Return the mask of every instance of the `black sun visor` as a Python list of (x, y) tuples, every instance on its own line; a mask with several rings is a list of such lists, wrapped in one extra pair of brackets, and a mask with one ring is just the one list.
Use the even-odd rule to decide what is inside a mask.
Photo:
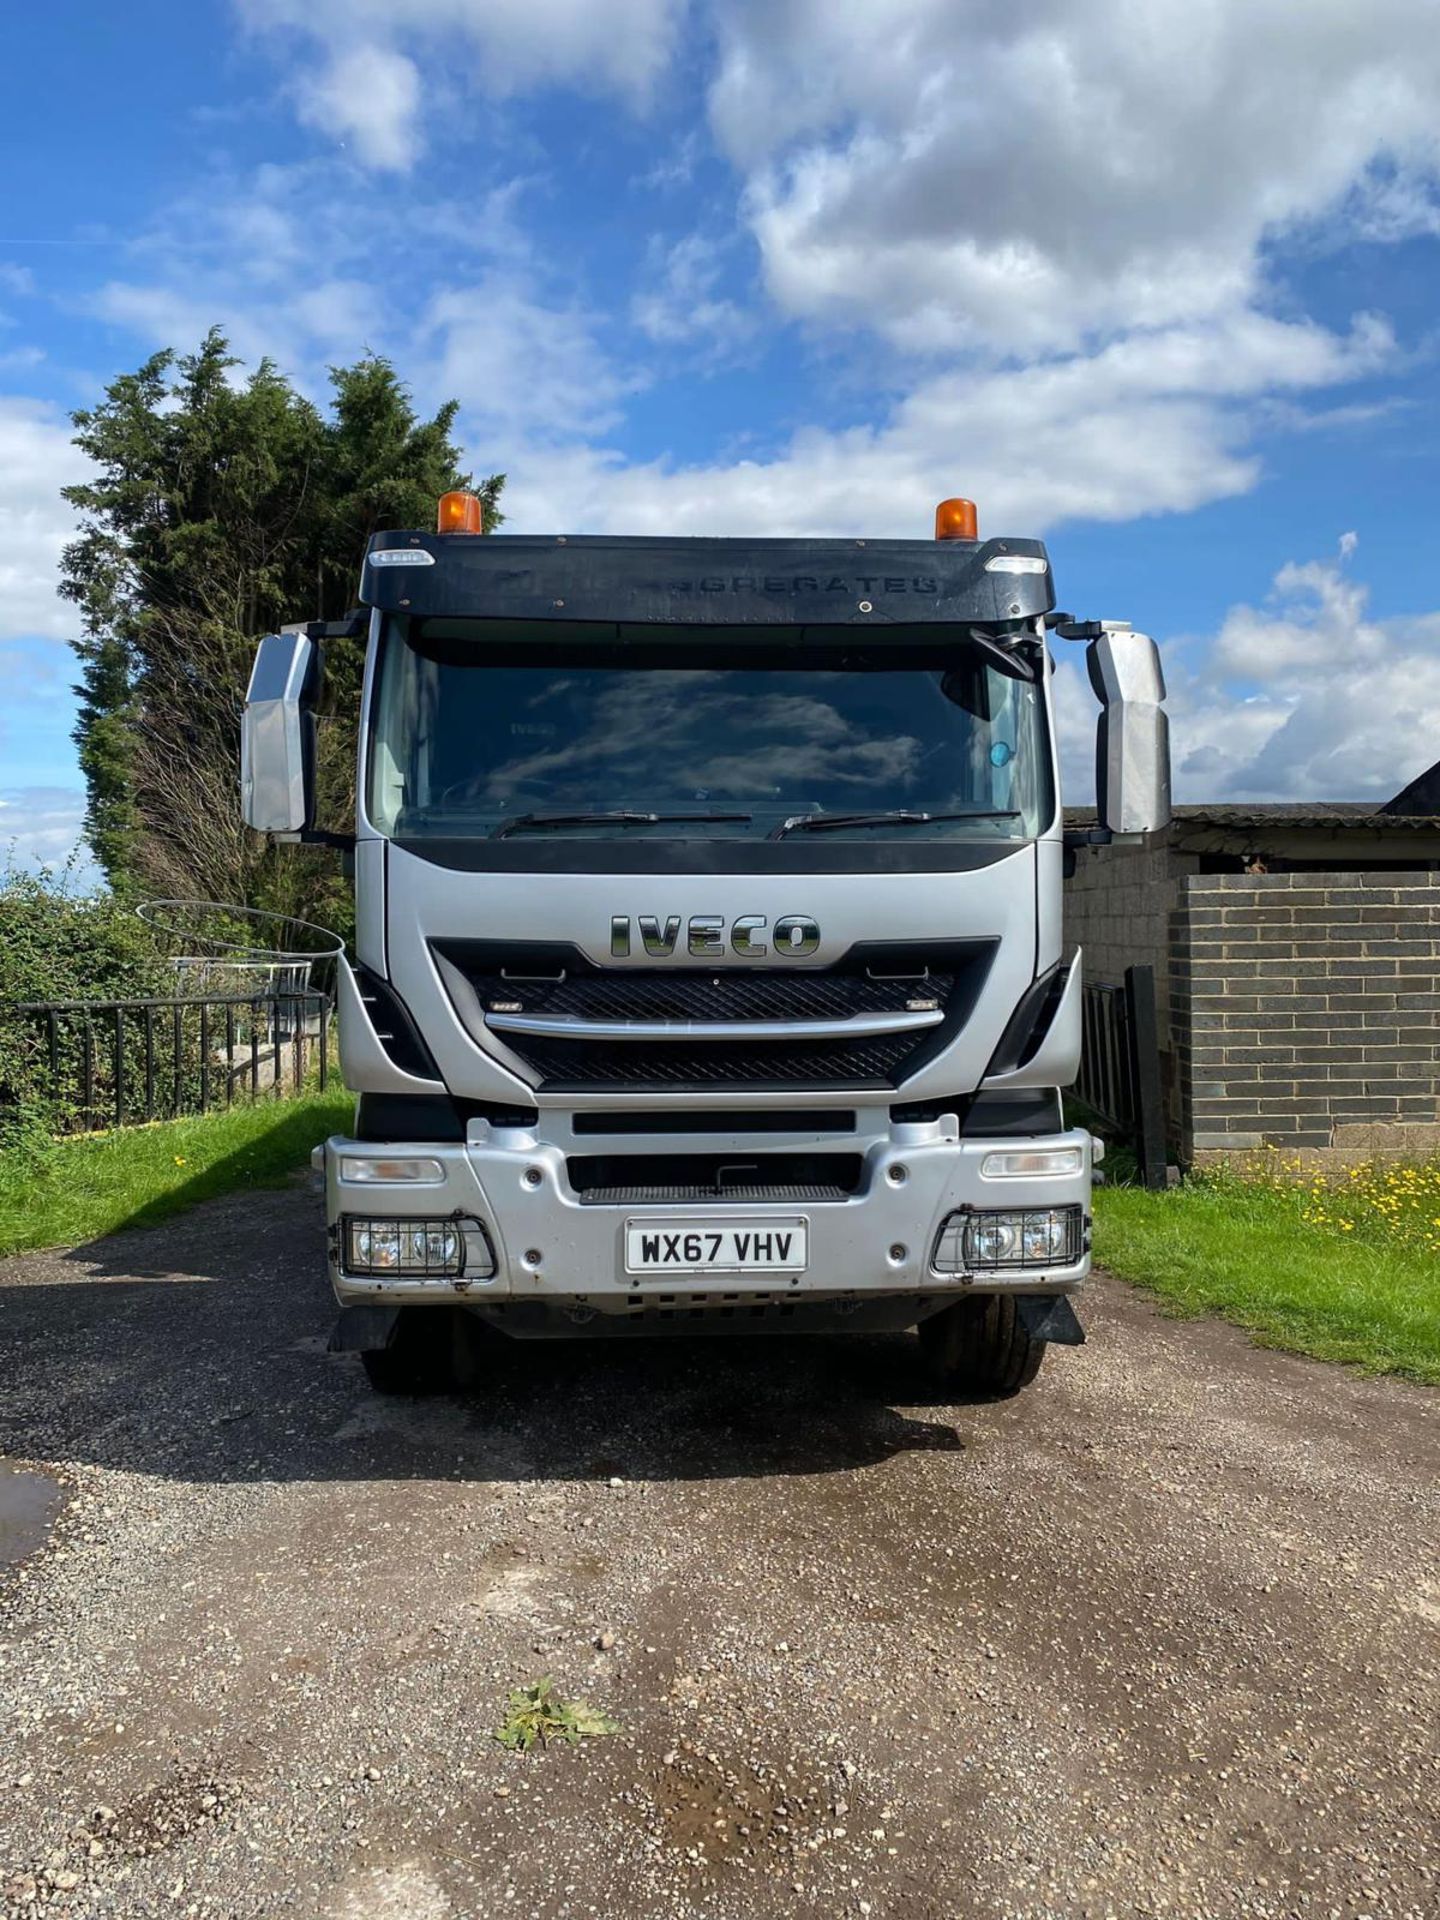
[(1046, 548), (1035, 540), (940, 541), (746, 540), (447, 535), (387, 531), (373, 537), (365, 564), (360, 597), (366, 606), (424, 617), (728, 627), (839, 624), (877, 627), (964, 624), (1006, 626), (1045, 614), (1055, 605)]

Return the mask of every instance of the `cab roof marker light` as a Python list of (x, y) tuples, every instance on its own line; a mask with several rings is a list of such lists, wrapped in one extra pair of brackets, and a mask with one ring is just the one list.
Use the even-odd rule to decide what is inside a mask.
[(371, 552), (368, 556), (369, 564), (376, 567), (415, 566), (432, 566), (436, 563), (434, 555), (420, 548), (384, 549)]
[(985, 570), (992, 573), (1014, 575), (1042, 575), (1048, 571), (1048, 562), (1041, 556), (1000, 553), (992, 556), (985, 562)]
[(457, 534), (480, 535), (484, 532), (483, 506), (479, 496), (466, 490), (452, 490), (440, 496), (437, 507), (437, 532), (443, 534)]
[(978, 539), (978, 517), (975, 503), (962, 497), (953, 497), (938, 503), (935, 517), (935, 537), (937, 541), (954, 540), (974, 541)]

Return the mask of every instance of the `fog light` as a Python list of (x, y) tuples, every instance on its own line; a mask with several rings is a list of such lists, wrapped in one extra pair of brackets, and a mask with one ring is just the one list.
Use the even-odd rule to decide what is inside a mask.
[(1072, 1265), (1083, 1251), (1083, 1208), (1074, 1205), (1048, 1209), (1010, 1210), (975, 1210), (950, 1215), (944, 1222), (936, 1246), (933, 1263), (938, 1272), (959, 1273)]
[(982, 1176), (989, 1178), (1011, 1178), (1053, 1175), (1073, 1175), (1084, 1170), (1084, 1150), (1076, 1145), (1061, 1148), (1010, 1150), (992, 1152), (985, 1155), (981, 1168)]
[(345, 1271), (360, 1275), (394, 1275), (402, 1277), (488, 1277), (495, 1272), (494, 1256), (486, 1233), (478, 1221), (365, 1218), (347, 1217), (344, 1222)]
[(439, 1160), (425, 1157), (388, 1158), (342, 1155), (340, 1159), (339, 1178), (346, 1183), (384, 1183), (444, 1184), (444, 1168)]

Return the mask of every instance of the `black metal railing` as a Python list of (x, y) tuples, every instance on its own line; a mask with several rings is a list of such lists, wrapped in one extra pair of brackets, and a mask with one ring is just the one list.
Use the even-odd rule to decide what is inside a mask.
[(3, 1097), (34, 1104), (49, 1116), (56, 1132), (87, 1132), (208, 1111), (266, 1097), (282, 1098), (316, 1084), (322, 1091), (328, 1084), (333, 1004), (328, 994), (316, 988), (263, 994), (26, 1003), (11, 1008), (10, 1018), (21, 1023), (20, 1069)]
[(1123, 984), (1085, 983), (1083, 991), (1083, 1048), (1076, 1092), (1088, 1107), (1134, 1149), (1139, 1179), (1144, 1186), (1158, 1188), (1167, 1185), (1166, 1134), (1153, 968), (1144, 965), (1127, 968)]

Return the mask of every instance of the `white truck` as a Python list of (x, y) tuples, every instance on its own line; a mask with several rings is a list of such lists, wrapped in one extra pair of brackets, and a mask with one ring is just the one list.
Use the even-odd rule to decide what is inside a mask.
[[(1034, 1377), (1048, 1344), (1084, 1338), (1070, 1302), (1089, 1270), (1092, 1137), (1064, 1120), (1062, 1093), (1079, 1065), (1082, 976), (1062, 932), (1063, 833), (1048, 634), (1083, 641), (1099, 701), (1098, 834), (1146, 834), (1169, 818), (1164, 688), (1154, 642), (1122, 625), (1057, 615), (1046, 548), (1033, 539), (979, 539), (970, 502), (943, 502), (934, 540), (485, 536), (473, 496), (445, 495), (436, 532), (381, 532), (370, 541), (351, 633), (367, 633), (354, 843), (355, 957), (338, 968), (341, 1070), (358, 1097), (353, 1132), (323, 1146), (331, 1277), (342, 1310), (332, 1346), (359, 1352), (376, 1389), (409, 1392), (462, 1380), (478, 1320), (515, 1337), (914, 1328), (935, 1373), (957, 1394), (1012, 1394)], [(241, 772), (246, 820), (282, 840), (318, 837), (312, 818), (314, 716), (327, 629), (312, 623), (262, 640), (248, 691)]]

